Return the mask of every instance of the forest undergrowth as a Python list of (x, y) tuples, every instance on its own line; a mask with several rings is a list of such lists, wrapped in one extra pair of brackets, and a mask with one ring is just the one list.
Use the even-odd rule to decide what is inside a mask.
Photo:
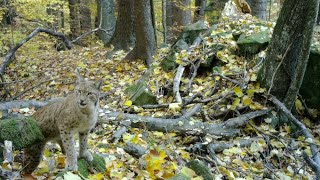
[[(73, 91), (75, 78), (75, 69), (80, 68), (83, 75), (93, 80), (103, 79), (101, 108), (113, 111), (131, 113), (143, 116), (166, 118), (178, 118), (198, 104), (203, 108), (192, 116), (190, 124), (201, 121), (211, 124), (224, 122), (228, 119), (258, 110), (271, 109), (271, 115), (258, 117), (249, 121), (239, 128), (240, 133), (231, 137), (195, 134), (187, 134), (182, 135), (174, 132), (165, 132), (149, 131), (145, 128), (129, 128), (117, 142), (111, 142), (112, 135), (121, 127), (115, 124), (99, 123), (92, 133), (89, 141), (92, 151), (105, 157), (106, 163), (105, 173), (97, 173), (93, 169), (88, 179), (144, 179), (163, 179), (171, 177), (182, 170), (193, 178), (200, 179), (202, 177), (183, 168), (186, 162), (192, 159), (198, 159), (208, 164), (216, 179), (259, 179), (263, 178), (278, 179), (312, 179), (313, 173), (302, 158), (302, 151), (306, 150), (311, 154), (309, 144), (314, 143), (319, 145), (319, 126), (315, 125), (308, 117), (301, 99), (296, 100), (294, 110), (295, 114), (311, 131), (315, 137), (315, 142), (310, 142), (297, 132), (289, 122), (280, 126), (274, 123), (272, 116), (276, 116), (280, 112), (268, 101), (267, 94), (268, 90), (261, 88), (257, 81), (258, 59), (262, 59), (265, 55), (265, 50), (255, 56), (240, 57), (236, 54), (237, 48), (228, 31), (229, 26), (225, 24), (212, 31), (208, 37), (203, 37), (202, 43), (189, 51), (182, 51), (176, 54), (176, 63), (185, 67), (179, 89), (184, 103), (177, 103), (172, 91), (173, 83), (177, 70), (167, 72), (161, 68), (160, 63), (170, 48), (159, 49), (149, 77), (147, 82), (153, 94), (157, 95), (157, 102), (165, 106), (145, 107), (133, 105), (131, 100), (125, 93), (125, 89), (144, 75), (147, 68), (141, 60), (131, 61), (122, 60), (126, 53), (122, 51), (118, 51), (109, 58), (109, 49), (97, 44), (84, 47), (75, 45), (71, 50), (61, 51), (56, 51), (54, 47), (55, 39), (43, 34), (38, 35), (18, 50), (14, 61), (9, 67), (6, 75), (7, 87), (12, 96), (7, 100), (36, 100), (43, 101), (53, 98), (62, 97)], [(64, 167), (63, 157), (57, 145), (49, 144), (44, 154), (44, 158), (35, 174), (38, 178), (54, 177), (59, 170)], [(148, 150), (142, 157), (137, 158), (125, 152), (123, 148), (129, 142), (139, 145)], [(204, 61), (214, 57), (217, 61), (213, 68), (200, 68), (195, 78), (190, 82), (198, 61)], [(210, 144), (232, 144), (232, 146), (210, 153), (200, 147)], [(11, 113), (18, 112), (28, 116), (32, 115), (35, 111), (34, 107), (19, 109), (11, 109)], [(211, 46), (218, 43), (229, 46), (225, 50), (214, 52), (210, 51)], [(254, 140), (249, 145), (241, 146), (240, 140)], [(21, 165), (17, 162), (13, 168), (20, 169)], [(227, 33), (222, 36), (211, 36), (220, 33)]]

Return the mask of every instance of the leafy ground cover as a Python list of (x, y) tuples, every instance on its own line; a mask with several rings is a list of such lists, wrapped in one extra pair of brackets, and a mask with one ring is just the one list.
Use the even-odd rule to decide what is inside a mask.
[[(103, 97), (101, 101), (101, 108), (121, 112), (127, 112), (145, 116), (168, 118), (179, 117), (198, 103), (202, 105), (202, 111), (192, 116), (191, 124), (200, 121), (211, 123), (218, 123), (251, 111), (265, 109), (273, 106), (264, 98), (268, 90), (261, 88), (257, 80), (258, 61), (264, 57), (264, 51), (255, 56), (238, 56), (238, 48), (233, 35), (234, 31), (240, 31), (244, 25), (250, 28), (249, 34), (269, 27), (272, 31), (273, 23), (267, 23), (258, 26), (256, 21), (249, 18), (244, 18), (237, 22), (222, 23), (205, 37), (201, 44), (190, 50), (186, 50), (175, 54), (177, 64), (186, 68), (182, 77), (180, 87), (181, 96), (185, 98), (195, 97), (194, 102), (183, 106), (175, 101), (175, 97), (172, 92), (173, 81), (176, 75), (176, 70), (164, 71), (160, 65), (170, 48), (163, 48), (158, 50), (153, 69), (147, 81), (152, 93), (156, 95), (159, 104), (169, 105), (162, 108), (145, 108), (133, 105), (131, 100), (125, 93), (125, 89), (139, 79), (147, 69), (141, 60), (123, 61), (126, 52), (118, 51), (111, 58), (107, 58), (110, 50), (100, 45), (91, 45), (86, 47), (74, 46), (73, 49), (59, 52), (54, 49), (54, 39), (43, 34), (36, 37), (18, 50), (14, 63), (10, 65), (6, 76), (7, 82), (12, 82), (7, 86), (12, 95), (12, 99), (34, 99), (43, 101), (51, 98), (62, 97), (73, 91), (75, 76), (74, 72), (77, 67), (81, 68), (83, 74), (90, 79), (103, 79), (105, 83), (102, 87)], [(117, 142), (111, 142), (113, 133), (121, 127), (113, 124), (99, 124), (92, 133), (89, 142), (94, 152), (104, 157), (106, 162), (105, 173), (99, 173), (93, 169), (87, 178), (91, 179), (164, 179), (169, 178), (180, 172), (184, 172), (191, 178), (198, 179), (202, 178), (200, 174), (196, 174), (191, 170), (184, 167), (186, 162), (192, 159), (199, 159), (207, 163), (215, 179), (260, 179), (264, 178), (281, 179), (312, 179), (313, 173), (303, 160), (302, 151), (307, 150), (311, 156), (309, 143), (320, 144), (318, 127), (305, 114), (305, 108), (298, 98), (295, 104), (295, 109), (302, 122), (315, 134), (315, 142), (306, 141), (290, 124), (279, 126), (273, 123), (273, 117), (278, 113), (276, 109), (272, 110), (271, 116), (253, 119), (240, 128), (240, 134), (231, 138), (209, 135), (179, 135), (174, 132), (166, 133), (134, 128), (129, 128)], [(53, 178), (59, 170), (64, 167), (64, 157), (55, 144), (49, 144), (44, 154), (44, 158), (35, 174), (39, 178)], [(191, 87), (189, 82), (194, 73), (192, 68), (199, 60), (204, 61), (215, 59), (213, 68), (202, 68), (192, 82)], [(223, 149), (215, 153), (202, 152), (197, 146), (211, 144), (227, 144), (234, 143), (232, 147)], [(128, 142), (147, 149), (146, 154), (138, 158), (127, 153), (124, 149)], [(30, 115), (35, 111), (34, 107), (20, 109), (12, 109), (11, 111)], [(240, 145), (241, 140), (249, 140), (256, 139), (246, 147)], [(68, 173), (67, 178), (84, 178), (80, 176)], [(225, 46), (227, 48), (213, 50), (217, 44)], [(21, 165), (17, 162), (13, 168), (20, 169)], [(4, 161), (1, 168), (10, 168)]]

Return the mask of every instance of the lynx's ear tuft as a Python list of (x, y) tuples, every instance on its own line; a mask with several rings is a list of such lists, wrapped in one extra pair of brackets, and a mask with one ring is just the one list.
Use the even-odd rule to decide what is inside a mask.
[(100, 89), (102, 85), (103, 80), (101, 79), (102, 80), (98, 80), (98, 81), (94, 83), (95, 87), (100, 90)]
[(76, 78), (77, 76), (76, 83), (77, 84), (78, 84), (83, 81), (84, 81), (84, 79), (80, 74), (80, 69), (78, 68), (77, 67), (75, 73), (76, 71)]

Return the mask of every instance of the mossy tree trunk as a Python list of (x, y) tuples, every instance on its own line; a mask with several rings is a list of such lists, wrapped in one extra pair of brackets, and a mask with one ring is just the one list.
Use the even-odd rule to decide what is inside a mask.
[(267, 0), (247, 0), (247, 2), (248, 2), (250, 6), (252, 11), (252, 15), (253, 15), (262, 20), (266, 20), (267, 16)]
[(117, 2), (118, 6), (118, 13), (115, 27), (115, 31), (112, 37), (106, 46), (114, 45), (114, 50), (123, 50), (127, 51), (131, 48), (130, 47), (134, 45), (135, 41), (134, 18), (133, 9), (134, 11), (134, 4), (133, 6), (134, 1), (130, 0), (120, 0)]
[(135, 46), (128, 54), (125, 59), (133, 60), (140, 59), (145, 61), (148, 67), (149, 66), (150, 66), (153, 60), (153, 55), (155, 54), (156, 50), (156, 45), (155, 38), (154, 29), (152, 21), (151, 6), (150, 0), (135, 0), (134, 3), (135, 26), (136, 45)]
[(266, 58), (259, 73), (259, 79), (263, 86), (267, 88), (268, 91), (282, 101), (288, 109), (291, 109), (293, 105), (303, 79), (308, 60), (312, 35), (314, 26), (316, 19), (319, 0), (307, 0), (303, 1), (297, 0), (285, 0), (275, 27), (274, 32), (269, 47)]
[(320, 25), (320, 3), (318, 9), (317, 21), (317, 25)]
[[(116, 22), (115, 15), (115, 5), (113, 0), (97, 0), (97, 22), (96, 26), (99, 27), (101, 26), (102, 29), (108, 30), (112, 28), (114, 28)], [(97, 36), (102, 40), (104, 44), (108, 44), (107, 43), (111, 38), (111, 36), (105, 32), (103, 31), (99, 31), (98, 33), (97, 31)], [(111, 33), (114, 31), (108, 31)]]

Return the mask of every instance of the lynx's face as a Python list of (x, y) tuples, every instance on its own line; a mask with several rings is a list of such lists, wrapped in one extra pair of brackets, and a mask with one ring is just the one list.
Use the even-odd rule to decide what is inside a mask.
[(75, 87), (76, 100), (80, 108), (95, 107), (96, 107), (99, 102), (100, 90), (101, 85), (102, 81), (94, 82), (86, 80), (78, 74), (77, 73), (77, 78), (76, 82)]

